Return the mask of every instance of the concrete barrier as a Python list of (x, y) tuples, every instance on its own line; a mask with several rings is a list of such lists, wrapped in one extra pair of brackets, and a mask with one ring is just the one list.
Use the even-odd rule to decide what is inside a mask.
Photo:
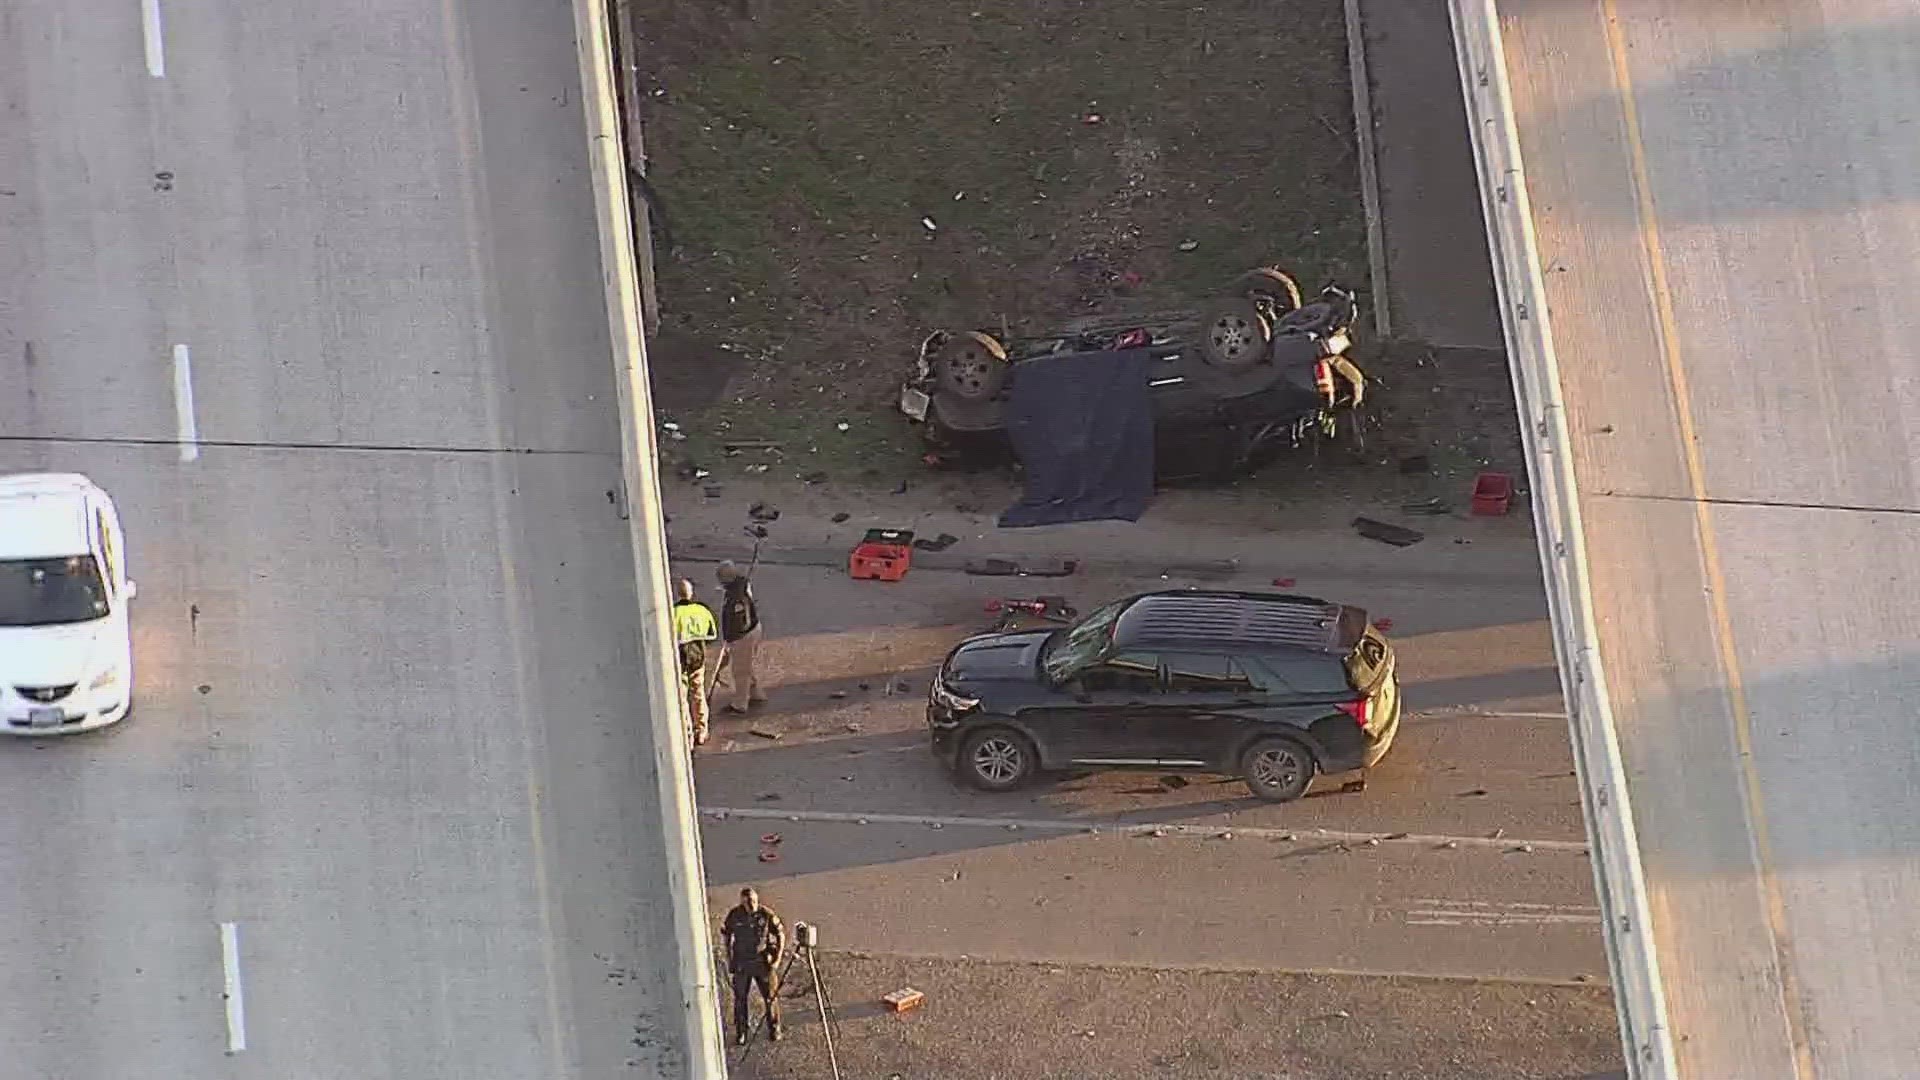
[(647, 713), (652, 722), (660, 813), (670, 865), (666, 888), (674, 915), (675, 942), (653, 944), (673, 966), (681, 988), (682, 1025), (676, 1040), (684, 1068), (679, 1075), (659, 1080), (723, 1080), (727, 1074), (688, 739), (683, 719), (677, 659), (669, 624), (668, 567), (656, 464), (658, 453), (652, 417), (640, 293), (616, 83), (612, 65), (613, 47), (607, 0), (573, 0), (591, 169), (620, 417), (623, 473), (630, 506), (628, 518), (633, 553)]
[(1601, 660), (1586, 570), (1584, 536), (1564, 406), (1509, 88), (1496, 0), (1449, 0), (1512, 376), (1530, 470), (1540, 552), (1591, 847), (1616, 1002), (1630, 1076), (1637, 1080), (1678, 1080), (1634, 823)]

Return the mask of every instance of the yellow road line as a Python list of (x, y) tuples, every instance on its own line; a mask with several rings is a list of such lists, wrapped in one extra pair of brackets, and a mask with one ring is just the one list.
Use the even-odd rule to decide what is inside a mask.
[(1796, 1078), (1808, 1080), (1816, 1076), (1785, 918), (1785, 906), (1773, 867), (1774, 861), (1759, 783), (1753, 764), (1751, 718), (1726, 601), (1726, 587), (1716, 542), (1686, 374), (1679, 352), (1677, 327), (1632, 81), (1616, 0), (1600, 0), (1631, 159), (1638, 217), (1649, 265), (1663, 356), (1675, 402), (1715, 633), (1733, 719), (1754, 861), (1766, 901), (1769, 928), (1781, 989), (1782, 1006), (1794, 1054)]

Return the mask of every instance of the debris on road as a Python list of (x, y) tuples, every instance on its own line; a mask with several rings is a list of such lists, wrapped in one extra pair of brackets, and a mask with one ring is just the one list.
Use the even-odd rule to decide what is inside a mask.
[(764, 502), (754, 502), (749, 509), (749, 517), (756, 522), (772, 522), (778, 520), (780, 513), (778, 509)]
[(1472, 513), (1482, 516), (1503, 516), (1508, 512), (1514, 492), (1514, 484), (1510, 474), (1490, 471), (1477, 474), (1472, 495)]
[(932, 552), (942, 551), (958, 542), (960, 538), (952, 534), (942, 533), (934, 539), (919, 538), (913, 541), (912, 546), (920, 550)]
[(832, 515), (831, 522), (836, 524), (845, 522), (851, 518), (850, 512), (840, 511)]
[(1425, 500), (1401, 505), (1402, 513), (1417, 514), (1434, 516), (1443, 515), (1451, 512), (1452, 508), (1450, 504), (1438, 497), (1433, 497)]
[(1361, 536), (1398, 547), (1409, 546), (1420, 542), (1425, 539), (1425, 534), (1416, 530), (1390, 524), (1362, 516), (1353, 519), (1352, 526)]
[(899, 581), (908, 573), (911, 563), (914, 534), (912, 530), (894, 529), (868, 529), (849, 556), (849, 577), (859, 580)]
[(881, 1000), (888, 1011), (898, 1014), (917, 1008), (924, 1003), (925, 995), (916, 989), (903, 988), (884, 995)]
[(757, 727), (749, 728), (749, 733), (758, 737), (769, 740), (778, 740), (782, 737), (781, 733)]
[(968, 561), (963, 568), (966, 574), (978, 576), (1009, 576), (1062, 577), (1074, 575), (1078, 567), (1078, 561), (1073, 559), (1052, 559), (1023, 562), (1002, 558), (986, 558)]

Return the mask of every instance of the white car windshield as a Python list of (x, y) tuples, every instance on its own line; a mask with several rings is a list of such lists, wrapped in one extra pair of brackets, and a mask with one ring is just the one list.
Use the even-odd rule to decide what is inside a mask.
[(24, 627), (80, 623), (102, 618), (109, 613), (107, 592), (97, 564), (90, 555), (43, 559), (0, 560), (0, 626)]
[(1056, 684), (1064, 682), (1075, 672), (1099, 659), (1105, 652), (1111, 640), (1113, 628), (1127, 601), (1115, 601), (1092, 612), (1076, 624), (1056, 633), (1049, 641), (1043, 655), (1043, 669), (1049, 681)]

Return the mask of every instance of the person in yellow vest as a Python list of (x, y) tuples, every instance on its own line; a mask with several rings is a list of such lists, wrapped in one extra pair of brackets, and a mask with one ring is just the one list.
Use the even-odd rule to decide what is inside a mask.
[(706, 686), (706, 670), (710, 645), (718, 638), (718, 623), (712, 611), (696, 598), (695, 586), (691, 580), (681, 578), (676, 585), (676, 600), (672, 612), (675, 641), (678, 649), (683, 689), (693, 745), (705, 745), (709, 736), (709, 709)]

